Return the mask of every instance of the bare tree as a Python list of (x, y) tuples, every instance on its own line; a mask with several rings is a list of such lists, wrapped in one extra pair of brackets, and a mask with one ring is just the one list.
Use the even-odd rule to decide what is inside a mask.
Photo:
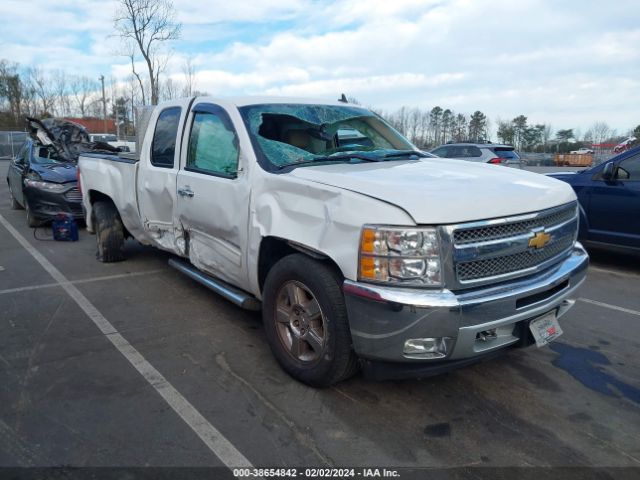
[(35, 96), (39, 99), (41, 108), (39, 113), (42, 115), (52, 115), (54, 112), (54, 107), (56, 95), (49, 78), (47, 77), (42, 69), (37, 67), (31, 67), (29, 70), (29, 77), (35, 92)]
[(28, 98), (30, 94), (30, 86), (26, 84), (19, 71), (18, 63), (11, 64), (4, 60), (0, 60), (0, 102), (2, 111), (8, 110), (12, 118), (15, 125), (19, 125), (23, 120), (22, 116), (28, 109)]
[[(131, 42), (136, 45), (147, 66), (151, 95), (151, 103), (154, 105), (158, 103), (159, 95), (159, 77), (166, 64), (166, 57), (163, 53), (163, 47), (166, 42), (180, 38), (181, 25), (175, 22), (175, 11), (170, 0), (119, 0), (119, 7), (114, 20), (115, 26), (121, 37), (129, 46)], [(129, 49), (133, 67), (135, 64), (134, 49)]]
[(161, 82), (160, 97), (164, 100), (169, 100), (180, 97), (180, 88), (179, 83), (174, 82), (172, 78), (168, 77), (166, 81)]
[(127, 56), (129, 57), (131, 63), (132, 75), (136, 80), (138, 84), (140, 90), (141, 100), (142, 105), (146, 105), (146, 100), (145, 85), (140, 75), (136, 70), (135, 65), (135, 46), (129, 42), (128, 45), (128, 52)]
[(70, 112), (70, 98), (69, 83), (65, 71), (61, 70), (56, 70), (51, 73), (51, 80), (53, 92), (55, 96), (56, 110), (56, 114), (60, 116), (67, 116)]
[(609, 126), (604, 122), (595, 122), (590, 129), (592, 135), (592, 139), (594, 144), (601, 144), (607, 139), (611, 136), (611, 130)]
[(185, 97), (191, 97), (196, 89), (195, 80), (195, 70), (191, 56), (184, 61), (183, 68), (183, 72), (185, 79), (185, 84), (183, 93)]
[(77, 109), (82, 117), (85, 117), (88, 103), (91, 97), (98, 89), (96, 82), (86, 76), (75, 76), (70, 83), (70, 91), (76, 103)]

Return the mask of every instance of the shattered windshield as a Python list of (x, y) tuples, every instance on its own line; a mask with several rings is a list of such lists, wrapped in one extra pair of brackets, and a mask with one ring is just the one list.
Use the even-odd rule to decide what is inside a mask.
[(415, 147), (380, 118), (366, 109), (350, 105), (341, 106), (302, 104), (263, 104), (239, 108), (261, 164), (270, 170), (293, 166), (335, 161), (349, 162), (378, 161), (389, 159), (399, 159), (415, 153)]

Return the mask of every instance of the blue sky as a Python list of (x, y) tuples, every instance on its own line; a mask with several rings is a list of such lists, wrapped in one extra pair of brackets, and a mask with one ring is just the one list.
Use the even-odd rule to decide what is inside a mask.
[[(173, 53), (165, 73), (178, 83), (183, 80), (182, 65), (190, 57), (197, 71), (196, 87), (217, 96), (268, 94), (336, 99), (342, 91), (366, 104), (391, 111), (402, 106), (429, 108), (437, 105), (467, 114), (480, 109), (495, 123), (498, 118), (509, 119), (524, 113), (531, 123), (548, 122), (555, 128), (579, 128), (583, 132), (596, 121), (604, 121), (623, 134), (640, 123), (640, 7), (636, 0), (587, 1), (505, 0), (394, 0), (390, 1), (246, 0), (174, 0), (174, 5), (183, 28), (182, 38), (171, 45)], [(117, 2), (92, 0), (32, 1), (2, 0), (0, 12), (4, 21), (0, 34), (0, 58), (49, 69), (63, 69), (70, 74), (112, 77), (125, 83), (130, 70), (126, 58), (118, 55), (121, 48), (111, 25)]]

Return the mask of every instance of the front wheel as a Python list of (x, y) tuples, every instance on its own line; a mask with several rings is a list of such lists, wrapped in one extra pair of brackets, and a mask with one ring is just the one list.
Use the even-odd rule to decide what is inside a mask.
[(9, 188), (10, 199), (11, 207), (12, 210), (20, 210), (23, 208), (18, 202), (15, 198), (11, 190), (11, 188)]
[(351, 376), (357, 371), (358, 363), (352, 348), (346, 308), (342, 292), (340, 279), (334, 270), (325, 264), (301, 254), (293, 254), (282, 259), (271, 269), (266, 279), (263, 294), (263, 317), (266, 333), (272, 352), (285, 371), (301, 382), (318, 387), (329, 386)]
[(29, 202), (25, 197), (24, 207), (25, 206), (26, 215), (26, 219), (28, 227), (32, 228), (39, 227), (42, 223), (39, 219), (35, 217), (30, 207)]

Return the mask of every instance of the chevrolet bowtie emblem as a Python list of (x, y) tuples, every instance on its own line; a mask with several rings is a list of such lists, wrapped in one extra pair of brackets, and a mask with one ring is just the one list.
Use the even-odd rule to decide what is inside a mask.
[(529, 241), (528, 246), (532, 248), (539, 249), (544, 247), (551, 239), (551, 235), (550, 235), (543, 231), (539, 231)]

